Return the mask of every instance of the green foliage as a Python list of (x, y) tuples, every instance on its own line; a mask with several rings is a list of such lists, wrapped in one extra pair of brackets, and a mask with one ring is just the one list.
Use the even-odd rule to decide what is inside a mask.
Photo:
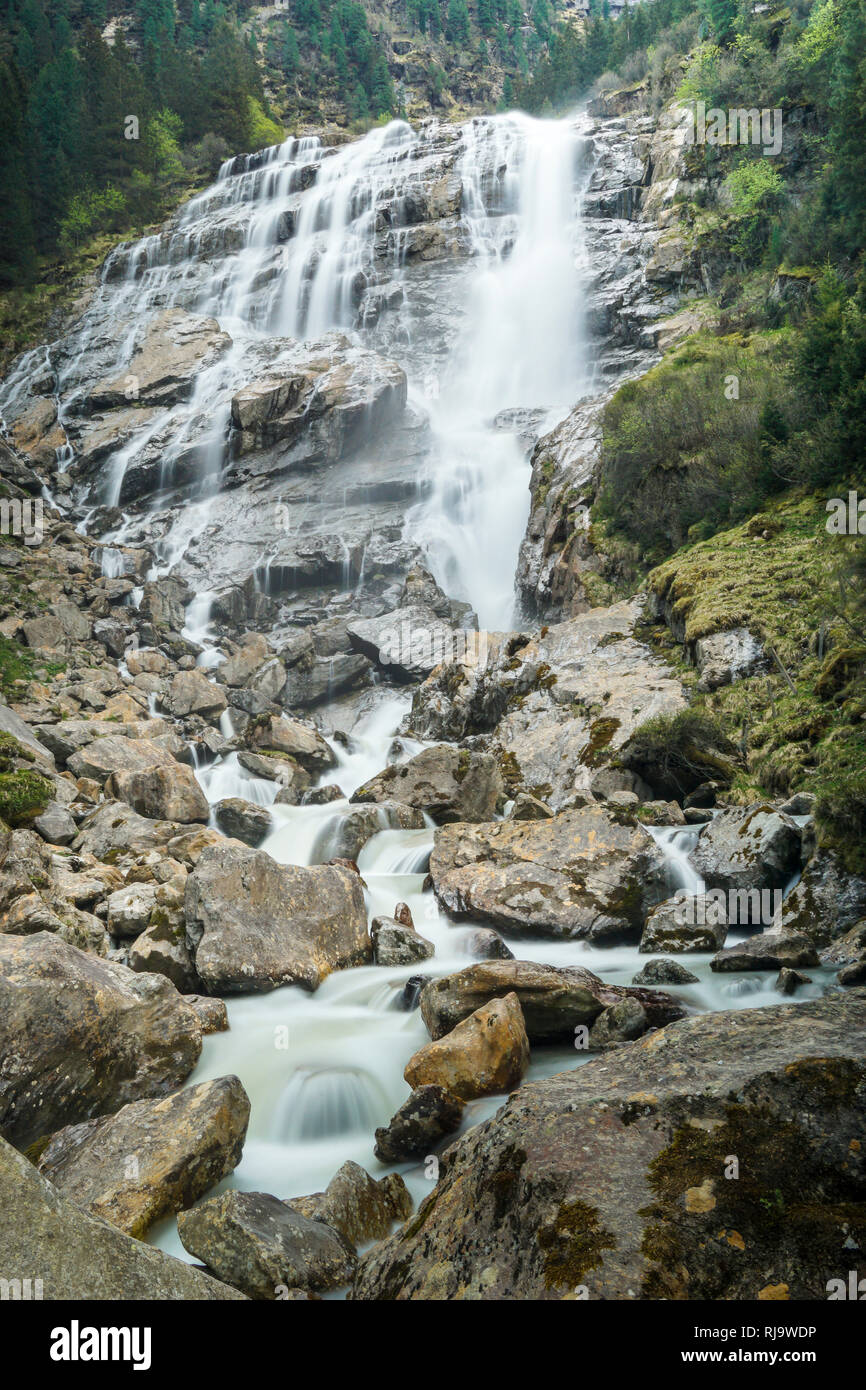
[(89, 189), (74, 195), (69, 202), (59, 228), (59, 243), (65, 249), (76, 246), (100, 231), (117, 230), (122, 226), (126, 209), (126, 201), (121, 191), (109, 185), (99, 190)]
[(784, 194), (784, 180), (767, 159), (756, 158), (738, 165), (728, 176), (725, 183), (732, 198), (732, 215), (736, 225), (732, 241), (734, 250), (749, 261), (755, 260), (766, 243), (773, 216), (779, 210)]

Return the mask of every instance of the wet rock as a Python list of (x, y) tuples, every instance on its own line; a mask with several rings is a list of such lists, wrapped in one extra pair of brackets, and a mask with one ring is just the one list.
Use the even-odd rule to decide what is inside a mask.
[(222, 684), (229, 687), (240, 687), (245, 685), (253, 674), (267, 661), (270, 655), (270, 649), (264, 636), (258, 633), (247, 633), (226, 661), (219, 666), (219, 677)]
[(488, 921), (512, 934), (596, 940), (637, 936), (648, 910), (663, 894), (660, 852), (648, 832), (639, 825), (622, 824), (598, 805), (561, 812), (551, 820), (532, 822), (503, 822), (482, 826), (458, 825), (437, 830), (430, 868), (437, 899), (453, 917)]
[(124, 855), (142, 854), (165, 845), (177, 834), (178, 827), (170, 821), (157, 822), (138, 815), (131, 807), (116, 801), (107, 801), (87, 814), (79, 826), (79, 835), (73, 846), (77, 851), (93, 854), (97, 859), (113, 861)]
[(448, 745), (440, 745), (421, 752), (407, 762), (392, 765), (356, 790), (350, 800), (359, 803), (395, 800), (428, 813), (440, 823), (459, 821), (478, 822), (492, 819), (503, 792), (500, 771), (492, 755), (468, 752)]
[(346, 869), (323, 865), (306, 868), (279, 865), (262, 851), (225, 843), (205, 848), (187, 881), (185, 904), (187, 931), (194, 946), (196, 969), (209, 992), (219, 994), (269, 990), (291, 982), (313, 991), (331, 971), (369, 962), (371, 953), (361, 879)]
[(811, 978), (798, 971), (785, 966), (779, 973), (774, 985), (775, 989), (783, 995), (793, 995), (801, 985), (811, 983)]
[(513, 992), (520, 1002), (527, 1034), (532, 1043), (574, 1042), (576, 1026), (591, 1026), (604, 1009), (625, 999), (635, 999), (645, 1010), (651, 1027), (660, 1027), (683, 1016), (684, 1010), (676, 1000), (661, 991), (608, 985), (590, 972), (581, 968), (564, 968), (527, 961), (493, 960), (470, 966), (454, 974), (431, 981), (421, 993), (421, 1015), (433, 1039), (440, 1039), (486, 1002)]
[(386, 676), (399, 681), (419, 681), (425, 679), (441, 661), (452, 658), (454, 647), (454, 634), (450, 623), (438, 617), (434, 611), (420, 606), (408, 606), (374, 618), (352, 620), (348, 626), (348, 635), (354, 649), (377, 665)]
[(179, 307), (162, 312), (148, 324), (127, 368), (118, 379), (98, 382), (88, 393), (89, 408), (94, 411), (126, 406), (132, 401), (145, 405), (168, 406), (191, 396), (198, 373), (212, 363), (231, 345), (231, 337), (221, 330), (216, 319), (191, 315)]
[(223, 1000), (199, 995), (186, 995), (185, 1000), (196, 1013), (199, 1019), (203, 1035), (208, 1035), (213, 1033), (227, 1031), (229, 1027), (226, 1004)]
[(371, 936), (374, 960), (377, 965), (392, 967), (413, 964), (430, 958), (436, 953), (434, 944), (419, 934), (412, 928), (404, 926), (392, 918), (378, 916), (373, 919), (371, 926)]
[(340, 1287), (351, 1281), (356, 1259), (342, 1238), (326, 1224), (304, 1217), (270, 1194), (229, 1190), (178, 1215), (178, 1231), (184, 1247), (207, 1267), (217, 1278), (257, 1300), (270, 1300), (279, 1297), (283, 1288), (298, 1288), (319, 1291)]
[(443, 1138), (459, 1129), (463, 1115), (463, 1103), (440, 1085), (425, 1085), (415, 1088), (386, 1126), (378, 1128), (375, 1133), (375, 1152), (378, 1159), (385, 1163), (396, 1163), (427, 1156)]
[(827, 850), (820, 850), (807, 862), (800, 879), (785, 898), (773, 919), (773, 929), (800, 932), (818, 946), (825, 946), (843, 936), (866, 914), (866, 877), (846, 872), (837, 855)]
[(716, 955), (711, 962), (712, 970), (720, 972), (781, 969), (786, 968), (795, 969), (819, 965), (819, 957), (813, 944), (806, 936), (793, 932), (766, 931), (727, 948)]
[(418, 974), (409, 977), (406, 981), (398, 998), (397, 1006), (408, 1013), (418, 1007), (421, 992), (430, 979), (430, 976)]
[(551, 819), (554, 815), (552, 809), (544, 802), (526, 792), (520, 792), (515, 798), (508, 818), (517, 821), (534, 821)]
[(283, 716), (263, 716), (253, 720), (246, 732), (245, 740), (251, 751), (270, 752), (284, 755), (294, 760), (310, 773), (321, 773), (336, 765), (336, 756), (314, 726)]
[(130, 1103), (113, 1115), (68, 1127), (54, 1134), (40, 1155), (38, 1169), (67, 1199), (132, 1236), (142, 1238), (154, 1221), (190, 1206), (240, 1162), (249, 1116), (249, 1100), (238, 1078), (232, 1076), (186, 1088), (163, 1100), (146, 1100)]
[(0, 936), (0, 1025), (7, 1061), (0, 1082), (0, 1128), (4, 1137), (22, 1147), (62, 1126), (105, 1114), (133, 1100), (163, 1095), (183, 1082), (199, 1058), (202, 1032), (196, 1015), (167, 980), (155, 974), (141, 975), (68, 945), (46, 932), (23, 938)]
[(770, 806), (726, 807), (703, 830), (690, 859), (709, 887), (726, 889), (772, 889), (784, 887), (800, 861), (801, 838), (799, 829), (793, 821)]
[(52, 1300), (67, 1300), (72, 1289), (77, 1300), (183, 1300), (236, 1299), (242, 1296), (206, 1274), (84, 1212), (55, 1189), (26, 1158), (0, 1138), (0, 1202), (4, 1216), (0, 1228), (0, 1264), (11, 1276), (20, 1269), (23, 1277), (42, 1281), (42, 1297)]
[(245, 800), (239, 797), (224, 798), (214, 806), (214, 816), (218, 826), (231, 838), (237, 839), (253, 847), (260, 845), (273, 828), (272, 816), (268, 809)]
[(689, 895), (665, 901), (655, 907), (647, 917), (639, 947), (641, 954), (713, 952), (720, 950), (724, 945), (728, 930), (726, 907), (706, 895)]
[(505, 960), (514, 959), (513, 954), (499, 933), (491, 929), (485, 929), (481, 928), (473, 932), (467, 942), (469, 954), (477, 959), (482, 960), (500, 959)]
[(444, 1037), (432, 1042), (414, 1054), (405, 1068), (404, 1077), (411, 1087), (430, 1084), (443, 1086), (449, 1093), (464, 1101), (509, 1090), (520, 1083), (529, 1066), (529, 1043), (517, 994), (510, 993), (482, 1005)]
[(632, 979), (632, 986), (664, 984), (685, 984), (698, 983), (698, 977), (687, 970), (676, 960), (664, 958), (649, 961)]
[[(863, 1173), (850, 1157), (861, 1141), (864, 1117), (863, 1082), (866, 1075), (866, 999), (856, 995), (691, 1017), (558, 1075), (523, 1086), (493, 1118), (475, 1127), (452, 1146), (436, 1187), (407, 1226), (370, 1252), (359, 1269), (352, 1297), (362, 1300), (451, 1299), (757, 1299), (769, 1286), (782, 1287), (792, 1300), (826, 1298), (827, 1281), (849, 1267), (848, 1229), (838, 1221), (838, 1203), (862, 1201)], [(724, 1181), (728, 1155), (749, 1153), (749, 1182)], [(771, 1220), (754, 1193), (768, 1193), (783, 1218)]]
[(590, 1051), (600, 1051), (637, 1039), (648, 1030), (648, 1022), (646, 1012), (636, 999), (626, 998), (606, 1008), (594, 1022), (589, 1032), (588, 1047)]
[(301, 1215), (321, 1222), (335, 1230), (353, 1247), (380, 1239), (390, 1233), (395, 1220), (405, 1220), (412, 1212), (412, 1201), (402, 1178), (395, 1173), (377, 1181), (357, 1163), (348, 1160), (340, 1169), (323, 1192), (288, 1200), (286, 1205)]
[(359, 806), (341, 814), (329, 828), (330, 838), (328, 843), (329, 857), (339, 857), (357, 860), (362, 849), (374, 835), (385, 829), (422, 829), (425, 823), (422, 811), (394, 800), (385, 800), (376, 805)]
[(146, 929), (136, 937), (129, 950), (128, 961), (129, 968), (138, 972), (150, 972), (163, 975), (182, 993), (186, 995), (194, 992), (200, 988), (200, 981), (195, 966), (182, 915), (178, 921), (174, 915), (160, 908), (156, 908)]

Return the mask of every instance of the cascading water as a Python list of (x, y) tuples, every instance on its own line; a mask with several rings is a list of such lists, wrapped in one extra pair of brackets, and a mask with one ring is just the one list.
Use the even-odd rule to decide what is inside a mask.
[[(196, 547), (209, 534), (210, 557), (234, 541), (250, 498), (223, 490), (232, 395), (247, 384), (291, 370), (299, 344), (341, 329), (352, 351), (371, 345), (406, 368), (411, 411), (426, 421), (423, 451), (405, 461), (394, 487), (410, 500), (396, 529), (424, 552), (445, 593), (472, 606), (483, 627), (506, 628), (512, 619), (514, 570), (529, 503), (527, 454), (514, 418), (531, 419), (536, 433), (557, 421), (592, 384), (583, 319), (583, 192), (590, 174), (583, 120), (539, 121), (515, 113), (475, 119), (458, 132), (394, 123), (333, 151), (308, 138), (225, 163), (216, 184), (192, 200), (165, 231), (112, 254), (92, 303), (71, 338), (21, 362), (2, 388), (0, 412), (9, 421), (25, 401), (33, 374), (54, 374), (59, 417), (73, 448), (87, 436), (89, 412), (81, 408), (94, 381), (123, 378), (151, 323), (172, 308), (211, 318), (231, 341), (197, 371), (188, 395), (142, 410), (90, 480), (79, 480), (79, 504), (127, 506), (128, 479), (152, 456), (158, 461), (148, 501), (106, 536), (102, 568), (109, 577), (123, 572), (118, 544), (137, 535), (157, 544), (156, 576), (188, 565), (198, 595), (187, 611), (184, 635), (202, 649), (199, 664), (209, 671), (223, 659), (211, 623), (215, 590), (207, 559), (196, 568)], [(333, 974), (313, 996), (292, 988), (228, 1000), (230, 1032), (208, 1036), (192, 1083), (235, 1072), (253, 1101), (249, 1137), (232, 1183), (286, 1197), (321, 1189), (348, 1158), (378, 1173), (372, 1134), (405, 1099), (404, 1063), (428, 1038), (417, 1009), (405, 1008), (405, 986), (412, 975), (441, 975), (466, 966), (473, 924), (451, 925), (424, 885), (433, 829), (398, 830), (384, 824), (358, 857), (371, 915), (390, 915), (402, 900), (437, 953), (422, 967), (366, 967)], [(331, 857), (342, 822), (358, 808), (344, 798), (396, 757), (391, 743), (409, 704), (407, 695), (386, 693), (345, 743), (332, 740), (337, 765), (321, 780), (344, 794), (337, 800), (306, 806), (275, 805), (279, 784), (247, 773), (234, 751), (208, 762), (193, 751), (197, 775), (211, 804), (234, 795), (270, 808), (274, 827), (263, 848), (281, 863), (308, 864)], [(259, 593), (291, 587), (285, 548), (320, 531), (333, 540), (342, 592), (362, 594), (376, 525), (350, 544), (333, 512), (305, 496), (284, 504), (282, 486), (262, 477), (254, 484), (282, 518), (279, 534), (264, 541), (256, 525), (246, 544)], [(622, 985), (646, 962), (633, 945), (594, 950), (583, 942), (510, 941), (514, 955), (563, 966), (583, 965)], [(745, 1006), (774, 998), (760, 981), (757, 994), (737, 995), (738, 981), (711, 975), (708, 956), (690, 956), (697, 984), (671, 987), (694, 1009)], [(425, 273), (424, 243), (412, 239), (431, 196), (456, 209), (444, 224), (452, 261)], [(688, 857), (695, 831), (671, 828), (653, 832), (668, 858), (670, 890), (701, 891)], [(532, 1076), (580, 1063), (574, 1049), (533, 1049)], [(354, 494), (380, 497), (379, 458), (353, 480)], [(495, 1099), (468, 1105), (464, 1124), (471, 1125), (498, 1105)], [(420, 1167), (405, 1171), (417, 1198), (430, 1190)], [(173, 1224), (158, 1235), (160, 1243), (182, 1255)], [(342, 486), (340, 516), (350, 514), (349, 488)], [(220, 732), (230, 741), (235, 732), (226, 714)], [(398, 758), (420, 747), (404, 739)], [(171, 490), (184, 485), (183, 507)]]

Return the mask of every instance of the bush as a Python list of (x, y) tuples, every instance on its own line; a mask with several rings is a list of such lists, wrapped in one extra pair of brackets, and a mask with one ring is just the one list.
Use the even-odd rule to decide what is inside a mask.
[(660, 797), (679, 800), (707, 780), (730, 785), (736, 774), (735, 751), (718, 720), (698, 707), (690, 707), (672, 715), (659, 715), (649, 720), (638, 728), (621, 751), (620, 760), (623, 766), (641, 776)]
[(14, 827), (19, 825), (44, 811), (52, 796), (52, 784), (38, 773), (30, 770), (0, 773), (0, 819), (10, 826)]

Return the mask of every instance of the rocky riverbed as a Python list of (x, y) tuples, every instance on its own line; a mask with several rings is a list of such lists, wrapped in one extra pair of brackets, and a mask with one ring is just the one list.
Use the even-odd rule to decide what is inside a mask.
[[(305, 141), (238, 162), (158, 235), (113, 253), (76, 322), (14, 369), (1, 391), (0, 479), (9, 501), (44, 504), (42, 543), (0, 546), (3, 703), (0, 707), (0, 1191), (0, 1277), (42, 1279), (45, 1298), (308, 1299), (350, 1291), (353, 1299), (813, 1298), (863, 1258), (863, 1102), (866, 1062), (866, 886), (817, 840), (809, 795), (742, 802), (732, 792), (742, 755), (689, 723), (689, 689), (647, 636), (647, 621), (678, 619), (644, 594), (594, 604), (596, 563), (584, 521), (594, 475), (598, 409), (615, 383), (648, 367), (695, 271), (677, 259), (665, 216), (682, 175), (676, 122), (664, 116), (546, 122), (499, 118), (413, 133), (399, 123), (339, 152)], [(756, 679), (765, 658), (743, 634), (721, 632), (685, 652), (709, 683)], [(550, 344), (511, 335), (538, 320)], [(536, 246), (560, 275), (542, 285)]]

